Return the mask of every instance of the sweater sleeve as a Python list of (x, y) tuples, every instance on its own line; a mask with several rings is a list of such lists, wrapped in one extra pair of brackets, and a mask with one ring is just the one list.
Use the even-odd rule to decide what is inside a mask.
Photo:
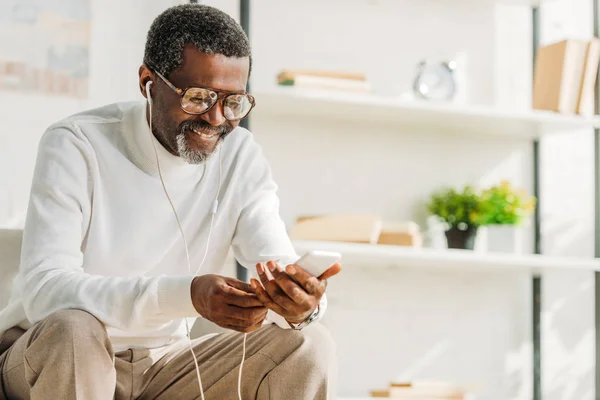
[[(239, 263), (249, 270), (254, 276), (256, 263), (272, 260), (279, 260), (279, 264), (284, 266), (295, 262), (299, 257), (295, 251), (279, 212), (279, 199), (277, 193), (278, 188), (272, 176), (270, 167), (259, 146), (253, 140), (249, 146), (247, 159), (249, 164), (242, 164), (242, 170), (248, 173), (242, 180), (246, 187), (242, 190), (241, 203), (241, 212), (237, 224), (232, 244), (232, 250)], [(289, 326), (283, 317), (282, 317), (269, 310), (268, 320), (288, 330)], [(319, 319), (323, 316), (327, 307), (327, 300), (324, 295), (320, 304)]]
[(143, 277), (125, 278), (86, 274), (83, 251), (93, 197), (92, 153), (90, 143), (75, 133), (77, 128), (55, 127), (47, 131), (40, 141), (24, 231), (20, 270), (17, 280), (23, 294), (23, 304), (28, 320), (33, 324), (62, 309), (79, 309), (91, 313), (108, 326), (125, 331), (141, 332), (159, 328), (178, 318), (198, 316), (191, 302), (191, 277)]

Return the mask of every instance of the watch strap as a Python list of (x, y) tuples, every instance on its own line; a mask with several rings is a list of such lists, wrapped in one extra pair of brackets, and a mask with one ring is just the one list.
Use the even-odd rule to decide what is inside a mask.
[(288, 321), (287, 321), (291, 328), (299, 331), (303, 329), (311, 323), (317, 319), (320, 313), (320, 304), (318, 304), (314, 311), (303, 321), (299, 323), (292, 323)]

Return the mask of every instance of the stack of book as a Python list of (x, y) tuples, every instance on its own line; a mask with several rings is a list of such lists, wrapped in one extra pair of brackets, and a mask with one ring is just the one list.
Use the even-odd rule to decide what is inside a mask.
[(423, 246), (423, 235), (420, 230), (420, 226), (416, 223), (412, 221), (402, 222), (392, 222), (384, 221), (381, 232), (378, 238), (377, 244), (406, 246), (419, 248)]
[(451, 383), (439, 382), (401, 382), (399, 383), (391, 383), (388, 389), (371, 391), (371, 397), (376, 398), (392, 398), (408, 400), (469, 400), (473, 398), (465, 389)]
[(591, 117), (595, 112), (595, 87), (600, 59), (600, 39), (594, 37), (591, 41), (581, 40), (565, 40), (538, 48), (535, 64), (533, 95), (533, 109), (553, 111), (565, 114), (578, 114)]
[(331, 214), (320, 216), (302, 216), (297, 219), (295, 224), (290, 230), (289, 235), (292, 240), (331, 241), (336, 241), (354, 243), (365, 243), (376, 244), (382, 229), (382, 220), (378, 215), (364, 214)]
[(331, 241), (353, 243), (376, 244), (394, 245), (416, 247), (422, 247), (423, 239), (419, 225), (412, 221), (402, 222), (384, 222), (380, 216), (375, 214), (331, 214), (318, 216), (302, 216), (298, 217), (295, 224), (290, 230), (289, 235), (294, 240)]
[(356, 73), (352, 73), (329, 71), (293, 70), (284, 70), (278, 74), (277, 79), (278, 84), (282, 86), (291, 86), (300, 88), (311, 89), (338, 90), (337, 91), (368, 93), (372, 90), (371, 85), (367, 80), (365, 75)]

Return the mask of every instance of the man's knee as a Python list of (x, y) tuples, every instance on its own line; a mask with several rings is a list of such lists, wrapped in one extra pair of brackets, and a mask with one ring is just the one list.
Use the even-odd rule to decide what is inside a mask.
[(305, 363), (308, 368), (321, 370), (325, 373), (335, 363), (336, 357), (336, 347), (332, 337), (328, 329), (320, 323), (313, 323), (301, 331), (298, 331), (276, 328), (280, 341), (279, 345), (287, 346), (292, 353), (299, 353), (302, 355), (298, 359)]
[(330, 368), (331, 364), (335, 362), (336, 354), (336, 345), (328, 329), (320, 323), (313, 323), (300, 332), (301, 338), (300, 337), (301, 345), (300, 350), (306, 353), (309, 357), (310, 362), (314, 364), (314, 367), (325, 370)]
[(35, 336), (43, 336), (68, 346), (72, 346), (72, 342), (76, 342), (85, 345), (86, 341), (90, 339), (95, 339), (105, 342), (108, 338), (105, 326), (97, 318), (85, 311), (72, 309), (62, 310), (53, 313), (33, 328), (37, 331)]
[[(107, 332), (103, 324), (89, 313), (78, 310), (63, 310), (54, 313), (32, 327), (5, 353), (4, 378), (4, 387), (10, 398), (28, 398), (33, 389), (39, 382), (43, 382), (37, 391), (53, 390), (65, 394), (62, 398), (99, 398), (95, 395), (67, 396), (66, 392), (72, 394), (74, 389), (86, 391), (93, 387), (87, 379), (104, 384), (110, 391), (114, 392), (114, 373), (114, 355)], [(93, 379), (89, 376), (89, 371), (93, 371)], [(49, 398), (60, 398), (49, 394)], [(80, 385), (75, 384), (82, 381)]]

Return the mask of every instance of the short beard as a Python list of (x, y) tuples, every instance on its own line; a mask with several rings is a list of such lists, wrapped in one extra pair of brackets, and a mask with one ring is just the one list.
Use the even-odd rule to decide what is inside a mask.
[(228, 127), (221, 127), (217, 128), (211, 127), (208, 123), (196, 121), (197, 122), (186, 121), (180, 125), (180, 132), (175, 136), (177, 154), (189, 164), (200, 164), (205, 162), (210, 159), (216, 149), (211, 152), (202, 151), (190, 148), (187, 136), (186, 135), (186, 131), (191, 130), (195, 127), (204, 128), (209, 128), (214, 130), (218, 130), (219, 137), (217, 141), (217, 145), (231, 132), (232, 128)]
[[(214, 152), (206, 152), (193, 149), (188, 145), (188, 140), (185, 133), (181, 132), (176, 135), (176, 142), (177, 152), (180, 157), (184, 159), (187, 163), (192, 164), (200, 164), (205, 162), (210, 159)], [(222, 139), (222, 137), (219, 137), (219, 143)]]

